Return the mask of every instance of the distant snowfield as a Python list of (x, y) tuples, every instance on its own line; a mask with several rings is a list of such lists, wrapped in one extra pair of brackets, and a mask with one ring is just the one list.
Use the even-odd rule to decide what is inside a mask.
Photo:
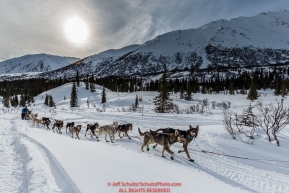
[[(132, 139), (125, 138), (121, 139), (116, 134), (114, 143), (106, 143), (102, 135), (99, 142), (94, 138), (84, 136), (85, 129), (82, 129), (80, 136), (81, 140), (71, 138), (71, 134), (62, 129), (63, 134), (54, 133), (41, 127), (33, 126), (31, 122), (20, 120), (20, 111), (15, 109), (8, 112), (0, 111), (1, 116), (0, 121), (1, 126), (0, 135), (0, 192), (98, 192), (102, 193), (119, 192), (125, 188), (127, 192), (147, 192), (148, 188), (169, 188), (170, 192), (289, 192), (289, 156), (288, 152), (289, 144), (287, 140), (280, 138), (281, 147), (277, 147), (275, 142), (268, 142), (264, 133), (258, 130), (252, 143), (248, 143), (239, 134), (234, 141), (225, 131), (222, 124), (222, 109), (211, 109), (212, 114), (157, 114), (152, 111), (154, 106), (152, 101), (157, 92), (118, 93), (107, 91), (106, 112), (97, 112), (92, 103), (101, 108), (100, 100), (102, 88), (97, 86), (97, 92), (92, 93), (84, 89), (84, 85), (78, 88), (80, 107), (76, 109), (69, 108), (71, 84), (67, 84), (35, 97), (36, 105), (30, 108), (39, 114), (39, 117), (48, 117), (52, 119), (62, 119), (66, 123), (72, 121), (85, 127), (87, 123), (97, 122), (101, 125), (110, 124), (115, 119), (120, 123), (133, 122), (133, 131), (128, 132)], [(141, 149), (141, 139), (138, 134), (137, 127), (143, 131), (165, 127), (171, 127), (186, 130), (190, 126), (200, 125), (200, 131), (196, 140), (192, 141), (189, 147), (189, 152), (195, 163), (189, 162), (185, 154), (180, 154), (176, 152), (182, 148), (182, 144), (174, 144), (171, 148), (176, 154), (175, 160), (170, 160), (169, 155), (165, 152), (166, 158), (161, 157), (161, 146), (142, 153)], [(208, 95), (196, 94), (193, 101), (180, 100), (176, 94), (170, 96), (181, 108), (197, 103), (206, 97), (211, 101), (221, 102), (226, 99), (231, 102), (233, 111), (240, 112), (250, 104), (245, 95)], [(138, 183), (143, 182), (181, 183), (181, 186), (111, 186), (118, 182)], [(144, 107), (144, 113), (134, 112), (122, 112), (122, 107), (126, 108), (134, 102), (136, 94), (144, 99), (139, 105)], [(43, 105), (45, 93), (52, 95), (56, 103), (57, 109), (53, 111)], [(199, 152), (203, 150), (224, 154), (263, 160), (259, 162)], [(259, 98), (265, 102), (273, 102), (275, 98), (268, 90), (267, 95)], [(289, 127), (287, 127), (278, 134), (289, 139)], [(88, 109), (86, 102), (88, 97), (91, 104)]]

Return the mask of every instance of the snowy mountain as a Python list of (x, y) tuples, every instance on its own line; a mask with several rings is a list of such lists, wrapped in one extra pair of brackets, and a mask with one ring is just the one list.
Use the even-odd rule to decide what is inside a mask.
[[(289, 11), (280, 11), (276, 12), (261, 13), (252, 17), (240, 17), (229, 20), (220, 20), (209, 23), (197, 29), (180, 30), (171, 32), (158, 36), (152, 40), (147, 42), (142, 45), (133, 45), (117, 50), (110, 50), (88, 57), (81, 61), (81, 65), (72, 65), (65, 69), (67, 75), (75, 75), (75, 71), (78, 70), (84, 74), (94, 73), (101, 76), (114, 75), (140, 75), (161, 72), (163, 63), (167, 64), (169, 70), (180, 70), (196, 68), (201, 68), (221, 66), (227, 66), (236, 67), (265, 65), (285, 62), (289, 60), (289, 43), (288, 39), (289, 29)], [(61, 69), (45, 75), (48, 76), (60, 76), (64, 73)]]
[(75, 74), (77, 70), (79, 71), (80, 75), (93, 74), (91, 73), (98, 74), (98, 72), (101, 72), (106, 71), (106, 69), (108, 73), (110, 70), (111, 64), (120, 59), (126, 56), (127, 54), (132, 52), (137, 49), (141, 45), (132, 45), (119, 49), (112, 49), (90, 56), (85, 58), (75, 63), (60, 69), (51, 72), (43, 73), (39, 76), (50, 78), (48, 77), (60, 77), (64, 75), (64, 74), (68, 77), (75, 77)]
[(1, 62), (0, 63), (0, 74), (15, 73), (40, 72), (45, 72), (58, 69), (68, 65), (80, 59), (77, 58), (57, 56), (45, 54), (36, 54), (34, 55), (27, 55), (20, 57), (11, 59)]

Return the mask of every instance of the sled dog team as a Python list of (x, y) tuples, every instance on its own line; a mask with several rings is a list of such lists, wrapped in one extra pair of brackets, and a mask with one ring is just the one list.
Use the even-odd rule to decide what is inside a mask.
[[(164, 151), (166, 151), (171, 155), (171, 159), (174, 160), (174, 153), (170, 149), (171, 145), (178, 142), (183, 144), (183, 150), (178, 151), (178, 153), (185, 152), (189, 160), (193, 161), (190, 157), (188, 150), (188, 145), (193, 139), (197, 137), (199, 130), (199, 126), (193, 127), (190, 125), (188, 130), (182, 130), (170, 128), (162, 128), (155, 131), (149, 130), (151, 131), (141, 132), (140, 128), (138, 128), (139, 135), (144, 137), (143, 143), (141, 147), (142, 152), (145, 146), (147, 147), (147, 151), (149, 151), (149, 145), (154, 144), (153, 149), (158, 145), (163, 146), (162, 155), (164, 158)], [(133, 125), (130, 123), (119, 125), (117, 121), (113, 121), (113, 123), (109, 125), (100, 126), (97, 122), (95, 123), (87, 124), (85, 135), (86, 136), (88, 130), (90, 130), (91, 139), (94, 135), (99, 142), (99, 137), (103, 134), (105, 135), (105, 141), (108, 142), (107, 137), (108, 136), (112, 144), (115, 137), (115, 133), (118, 132), (118, 136), (122, 139), (121, 133), (124, 133), (123, 136), (127, 136), (130, 140), (132, 138), (128, 135), (128, 131), (132, 131)], [(51, 119), (44, 117), (41, 119), (37, 118), (38, 114), (29, 113), (29, 117), (33, 122), (33, 124), (39, 126), (40, 124), (44, 126), (48, 129), (50, 129)], [(80, 139), (79, 134), (83, 125), (77, 125), (73, 122), (68, 122), (66, 125), (66, 133), (68, 129), (74, 139), (74, 133), (76, 138)], [(60, 120), (56, 120), (52, 127), (53, 132), (63, 133), (61, 131), (64, 125), (64, 122)]]

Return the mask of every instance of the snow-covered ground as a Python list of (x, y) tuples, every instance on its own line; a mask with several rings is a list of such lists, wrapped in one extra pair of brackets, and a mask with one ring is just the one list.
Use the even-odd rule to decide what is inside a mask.
[[(126, 191), (131, 192), (147, 192), (153, 188), (160, 188), (150, 192), (164, 191), (179, 192), (289, 192), (289, 142), (284, 138), (289, 138), (289, 127), (284, 128), (279, 135), (285, 137), (280, 139), (280, 148), (273, 142), (268, 142), (265, 134), (260, 130), (256, 131), (255, 138), (250, 144), (241, 134), (234, 141), (225, 131), (222, 124), (222, 109), (211, 109), (212, 114), (206, 113), (202, 115), (198, 113), (190, 114), (157, 114), (153, 112), (154, 106), (152, 102), (157, 92), (118, 93), (107, 90), (107, 100), (105, 113), (95, 110), (103, 107), (100, 103), (102, 87), (97, 87), (97, 92), (92, 93), (84, 89), (84, 85), (78, 88), (79, 108), (69, 108), (69, 101), (72, 84), (67, 84), (35, 97), (35, 106), (30, 107), (33, 112), (52, 119), (61, 119), (66, 123), (72, 121), (85, 127), (87, 123), (97, 122), (101, 125), (110, 124), (114, 119), (121, 123), (133, 123), (133, 130), (128, 133), (133, 139), (115, 137), (115, 143), (106, 143), (102, 135), (98, 141), (89, 135), (85, 136), (85, 128), (81, 131), (80, 136), (81, 140), (71, 138), (71, 134), (62, 129), (63, 134), (54, 133), (41, 127), (33, 126), (31, 122), (20, 120), (20, 110), (18, 109), (0, 111), (0, 122), (1, 126), (0, 135), (0, 192), (96, 192), (105, 193)], [(161, 158), (161, 146), (142, 153), (141, 148), (141, 139), (138, 134), (137, 127), (143, 131), (165, 127), (171, 127), (186, 130), (190, 126), (200, 125), (200, 131), (198, 136), (189, 146), (189, 152), (195, 163), (189, 162), (185, 154), (180, 154), (176, 152), (182, 148), (182, 144), (175, 144), (170, 148), (177, 154), (173, 162), (165, 152), (166, 158)], [(245, 95), (208, 95), (196, 94), (193, 101), (186, 101), (173, 94), (171, 98), (182, 108), (196, 104), (202, 99), (207, 98), (211, 101), (221, 102), (225, 100), (231, 102), (231, 111), (240, 112), (250, 104)], [(123, 112), (121, 108), (127, 109), (135, 100), (136, 94), (143, 99), (139, 106), (144, 108), (143, 113), (137, 112)], [(45, 94), (51, 94), (58, 109), (52, 110), (43, 106)], [(177, 186), (141, 186), (141, 182), (182, 183)], [(261, 96), (260, 100), (267, 103), (276, 100), (270, 91), (263, 91), (268, 96)], [(231, 155), (255, 160), (242, 159), (230, 157), (224, 155)], [(202, 150), (218, 153), (223, 155), (202, 153)], [(91, 105), (87, 108), (87, 97)]]

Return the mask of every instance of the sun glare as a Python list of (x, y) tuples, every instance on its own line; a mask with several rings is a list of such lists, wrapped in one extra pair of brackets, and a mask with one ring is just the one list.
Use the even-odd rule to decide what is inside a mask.
[(65, 25), (65, 32), (68, 38), (71, 42), (77, 43), (81, 43), (87, 39), (88, 35), (88, 30), (87, 26), (84, 21), (77, 17), (75, 17), (68, 20)]

